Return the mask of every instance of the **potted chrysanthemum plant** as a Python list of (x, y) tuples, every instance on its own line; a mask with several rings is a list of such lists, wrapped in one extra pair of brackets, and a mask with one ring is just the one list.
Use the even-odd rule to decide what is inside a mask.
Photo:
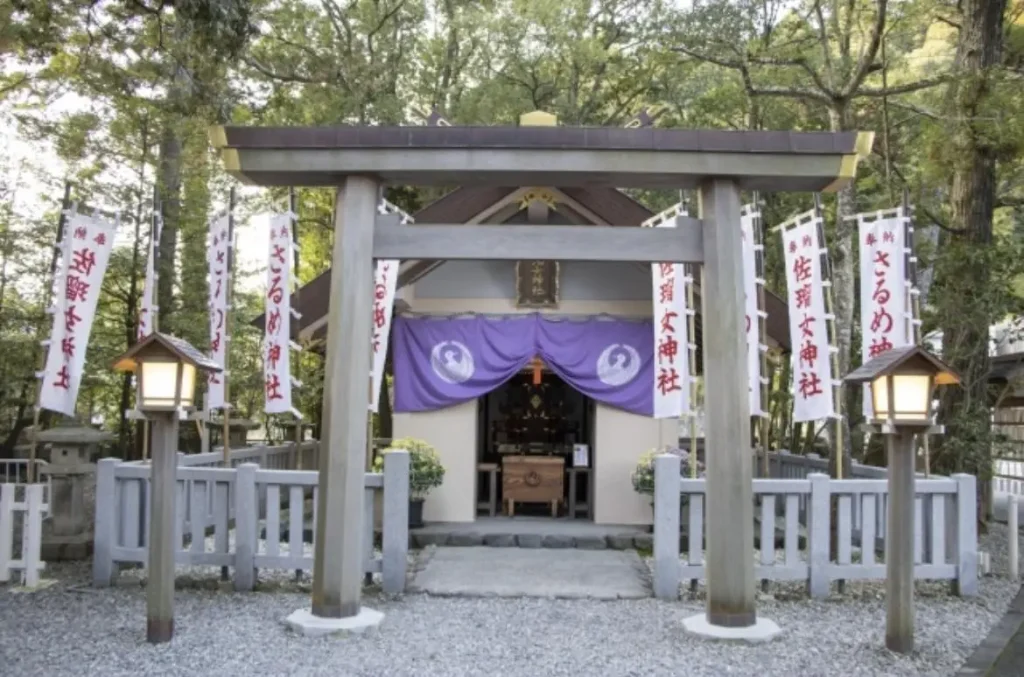
[(398, 450), (405, 450), (410, 454), (409, 501), (409, 526), (413, 528), (423, 526), (423, 503), (430, 490), (441, 485), (446, 471), (435, 448), (423, 440), (412, 438), (393, 439), (388, 447), (380, 453), (374, 463), (374, 471), (383, 473), (384, 454)]
[[(691, 455), (686, 449), (678, 448), (661, 449), (655, 448), (647, 451), (640, 456), (631, 477), (634, 490), (638, 493), (650, 496), (652, 511), (654, 506), (654, 468), (656, 456), (662, 453), (674, 454), (680, 457), (680, 473), (682, 477), (687, 479), (691, 477)], [(704, 477), (704, 464), (696, 460), (697, 478)], [(682, 506), (681, 524), (685, 524), (687, 517), (686, 506)]]

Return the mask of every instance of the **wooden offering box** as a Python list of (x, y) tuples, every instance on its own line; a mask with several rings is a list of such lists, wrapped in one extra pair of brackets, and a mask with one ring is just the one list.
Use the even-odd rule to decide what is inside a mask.
[(564, 477), (564, 461), (563, 457), (543, 456), (507, 456), (502, 459), (502, 479), (503, 499), (507, 506), (509, 516), (514, 515), (514, 504), (518, 502), (533, 503), (531, 502), (550, 503), (553, 517), (557, 516), (558, 506), (563, 497)]

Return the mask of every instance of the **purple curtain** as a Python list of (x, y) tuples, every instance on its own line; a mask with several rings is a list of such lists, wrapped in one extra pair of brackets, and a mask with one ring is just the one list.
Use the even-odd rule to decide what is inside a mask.
[(653, 414), (653, 328), (651, 322), (640, 322), (595, 318), (583, 321), (567, 320), (553, 320), (541, 318), (538, 327), (537, 351), (550, 369), (575, 389), (596, 401), (635, 413), (649, 416)]
[(537, 323), (533, 315), (519, 317), (501, 318), (470, 317), (462, 318), (394, 318), (394, 355), (395, 412), (410, 412), (435, 410), (480, 397), (496, 389), (523, 368), (533, 356)]
[(594, 400), (638, 414), (653, 414), (653, 329), (650, 321), (641, 322), (596, 318), (579, 321), (549, 319), (536, 314), (495, 318), (474, 316), (463, 318), (395, 318), (394, 326), (395, 412), (430, 411), (478, 398), (496, 389), (525, 367), (532, 357), (539, 355), (552, 370), (570, 385)]

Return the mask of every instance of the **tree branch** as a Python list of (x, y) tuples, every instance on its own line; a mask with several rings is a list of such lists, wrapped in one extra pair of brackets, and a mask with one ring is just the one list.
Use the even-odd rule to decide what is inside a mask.
[(890, 101), (888, 105), (901, 109), (906, 110), (933, 120), (940, 120), (941, 116), (923, 108), (910, 104), (897, 101)]
[(994, 208), (1024, 208), (1024, 197), (1019, 197), (1003, 196), (997, 198), (994, 204)]
[[(952, 234), (959, 235), (966, 232), (962, 229), (953, 228), (922, 204), (917, 204), (914, 208), (926, 217), (936, 226), (942, 230)], [(910, 185), (905, 176), (894, 163), (891, 168), (904, 187), (909, 189)]]
[(748, 93), (752, 96), (779, 97), (806, 99), (829, 105), (833, 104), (833, 97), (828, 94), (829, 90), (825, 88), (821, 91), (798, 87), (773, 87), (769, 86), (758, 88), (751, 84), (747, 64), (739, 61), (733, 61), (700, 53), (685, 47), (673, 47), (672, 50), (705, 62), (738, 71), (744, 78)]
[(781, 67), (796, 67), (802, 69), (812, 80), (817, 88), (829, 98), (835, 98), (836, 94), (823, 80), (819, 74), (814, 70), (806, 59), (802, 57), (794, 59), (788, 59), (768, 57), (758, 57), (747, 55), (747, 61), (754, 64), (761, 65)]
[(930, 78), (926, 78), (918, 81), (884, 88), (863, 88), (855, 92), (855, 96), (862, 97), (875, 97), (890, 96), (914, 92), (948, 82), (954, 79), (954, 75), (949, 73), (944, 73)]
[(815, 0), (813, 8), (818, 22), (819, 30), (819, 36), (825, 65), (830, 77), (834, 72), (833, 67), (826, 29), (820, 0)]
[(875, 57), (880, 46), (886, 22), (887, 0), (878, 0), (877, 16), (867, 48), (862, 55), (853, 75), (842, 93), (848, 97), (857, 92), (858, 89), (872, 69)]
[(744, 65), (738, 61), (731, 61), (692, 50), (688, 48), (676, 46), (671, 48), (672, 51), (678, 52), (696, 59), (700, 61), (714, 64), (722, 67), (740, 71), (744, 70)]
[(287, 82), (311, 84), (324, 84), (329, 81), (323, 79), (317, 79), (299, 75), (295, 73), (284, 74), (275, 72), (264, 66), (257, 61), (253, 57), (244, 58), (245, 63), (266, 77), (283, 82)]
[(771, 97), (796, 98), (814, 101), (830, 106), (834, 103), (833, 99), (825, 94), (814, 90), (796, 87), (762, 87), (760, 88), (750, 88), (749, 93), (754, 96)]

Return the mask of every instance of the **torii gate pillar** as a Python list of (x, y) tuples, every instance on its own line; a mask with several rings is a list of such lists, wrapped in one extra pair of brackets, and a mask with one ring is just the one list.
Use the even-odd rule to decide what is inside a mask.
[(344, 631), (359, 631), (379, 624), (384, 614), (361, 606), (365, 476), (365, 451), (367, 444), (367, 377), (370, 372), (374, 227), (378, 197), (378, 181), (362, 176), (348, 176), (337, 190), (332, 268), (334, 272), (328, 313), (325, 387), (323, 407), (318, 497), (311, 610), (298, 610), (287, 619), (289, 627), (308, 636)]
[(763, 641), (779, 633), (777, 624), (756, 616), (753, 550), (753, 520), (752, 461), (747, 363), (741, 356), (746, 353), (740, 214), (740, 189), (734, 181), (710, 178), (699, 186), (704, 254), (702, 288), (704, 333), (703, 337), (706, 438), (706, 466), (707, 602), (706, 613), (684, 619), (684, 628), (691, 633), (711, 638)]

